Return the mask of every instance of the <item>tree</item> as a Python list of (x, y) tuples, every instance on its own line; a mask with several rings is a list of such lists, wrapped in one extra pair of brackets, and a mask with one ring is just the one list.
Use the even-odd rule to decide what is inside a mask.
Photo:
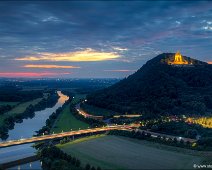
[(76, 165), (76, 161), (77, 161), (75, 157), (72, 157), (72, 159), (71, 163), (74, 165)]
[(181, 146), (182, 145), (184, 145), (184, 140), (182, 138), (180, 141)]
[(91, 170), (96, 170), (95, 167), (92, 166)]
[(90, 164), (86, 164), (85, 169), (86, 170), (90, 170), (91, 168)]
[(80, 167), (81, 163), (79, 159), (77, 159), (76, 162), (76, 167)]
[(190, 140), (189, 142), (188, 140), (186, 143), (187, 146), (190, 146), (191, 144)]

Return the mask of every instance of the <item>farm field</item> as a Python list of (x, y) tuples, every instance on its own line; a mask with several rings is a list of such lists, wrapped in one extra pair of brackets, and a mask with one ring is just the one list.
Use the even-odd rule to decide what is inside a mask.
[(20, 102), (0, 102), (0, 106), (7, 105), (14, 106), (18, 104)]
[(6, 117), (10, 115), (23, 113), (26, 109), (28, 106), (32, 104), (32, 105), (36, 105), (38, 103), (43, 99), (41, 98), (36, 98), (38, 99), (34, 99), (34, 100), (22, 103), (19, 104), (11, 110), (4, 114), (5, 115), (0, 115), (0, 124), (1, 126), (3, 122)]
[(89, 124), (83, 122), (75, 118), (70, 111), (69, 106), (70, 108), (70, 104), (68, 105), (67, 105), (59, 116), (54, 125), (52, 129), (51, 128), (51, 132), (58, 133), (60, 133), (63, 129), (64, 133), (66, 131), (70, 131), (71, 129), (74, 130), (79, 130), (79, 128), (83, 129), (87, 129), (89, 126)]
[(165, 148), (166, 147), (158, 147), (158, 145), (154, 146), (155, 144), (150, 142), (133, 139), (128, 138), (124, 137), (112, 136), (105, 136), (97, 138), (91, 138), (91, 140), (86, 140), (79, 142), (72, 142), (57, 146), (65, 152), (77, 157), (82, 161), (82, 165), (88, 163), (92, 165), (99, 166), (104, 169), (174, 169), (192, 169), (194, 164), (200, 164), (204, 159), (204, 158), (195, 154), (188, 153), (183, 150), (181, 152), (177, 147), (177, 150), (175, 151), (169, 147)]
[(24, 112), (29, 105), (35, 105), (41, 101), (42, 99), (43, 98), (39, 98), (26, 102), (22, 103), (18, 105), (14, 108), (8, 112), (7, 111), (8, 116), (10, 114), (15, 114), (13, 113), (18, 114)]

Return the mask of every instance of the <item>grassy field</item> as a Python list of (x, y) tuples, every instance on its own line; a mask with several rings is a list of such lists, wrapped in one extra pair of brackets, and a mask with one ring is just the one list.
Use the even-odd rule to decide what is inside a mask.
[(84, 140), (77, 142), (72, 142), (57, 146), (67, 153), (69, 153), (77, 157), (82, 161), (83, 165), (87, 163), (93, 165), (102, 167), (104, 169), (193, 169), (193, 164), (200, 164), (204, 158), (195, 154), (187, 153), (184, 148), (181, 150), (177, 148), (173, 147), (166, 147), (158, 147), (158, 145), (151, 142), (143, 141), (124, 137), (112, 136), (105, 136), (97, 138), (91, 138), (92, 140)]
[(102, 108), (101, 108), (94, 106), (86, 104), (84, 104), (80, 107), (82, 107), (82, 109), (89, 113), (89, 114), (99, 116), (104, 116), (115, 115), (119, 115), (119, 113), (109, 110)]
[(13, 106), (17, 105), (19, 102), (0, 102), (0, 106), (4, 105), (8, 105)]
[(17, 114), (23, 113), (30, 104), (35, 105), (42, 100), (42, 98), (38, 98), (36, 99), (35, 99), (31, 101), (26, 102), (18, 104), (18, 105), (8, 112), (2, 115), (0, 115), (0, 124), (1, 126), (5, 118), (7, 118), (7, 116)]
[[(52, 129), (51, 128), (51, 132), (58, 133), (60, 133), (63, 129), (64, 133), (66, 131), (75, 130), (79, 130), (79, 128), (83, 129), (87, 129), (89, 126), (89, 124), (83, 122), (75, 118), (72, 114), (69, 109), (70, 105), (67, 105), (57, 119)], [(85, 98), (87, 96), (84, 94), (76, 94), (71, 102), (73, 104), (77, 104), (80, 100)]]
[(70, 105), (67, 105), (59, 116), (54, 125), (52, 129), (51, 128), (51, 132), (58, 133), (60, 133), (63, 129), (64, 133), (66, 131), (70, 131), (71, 129), (74, 130), (79, 130), (79, 128), (83, 129), (87, 129), (89, 126), (89, 125), (77, 119), (71, 114), (70, 109), (69, 110)]
[(15, 114), (14, 113), (16, 114), (23, 113), (29, 105), (35, 105), (41, 101), (42, 99), (43, 98), (39, 98), (35, 99), (31, 101), (25, 102), (18, 105), (14, 108), (5, 114), (9, 114), (7, 115), (11, 114)]

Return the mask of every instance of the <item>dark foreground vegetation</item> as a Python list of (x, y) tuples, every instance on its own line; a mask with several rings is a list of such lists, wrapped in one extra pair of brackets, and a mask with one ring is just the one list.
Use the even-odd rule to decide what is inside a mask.
[(86, 164), (85, 167), (82, 166), (81, 161), (77, 158), (69, 154), (64, 153), (63, 151), (58, 148), (54, 146), (49, 146), (51, 147), (46, 147), (42, 149), (39, 153), (39, 156), (42, 162), (42, 168), (45, 170), (59, 170), (57, 169), (64, 170), (68, 170), (72, 169), (77, 170), (101, 170), (101, 168), (92, 166), (90, 164)]
[(115, 84), (111, 86), (88, 95), (88, 104), (94, 105), (100, 107), (110, 109), (122, 113), (135, 113), (145, 115), (151, 115), (152, 117), (160, 115), (206, 115), (212, 113), (212, 65), (196, 60), (189, 58), (187, 60), (192, 60), (193, 66), (173, 66), (166, 64), (166, 60), (173, 58), (174, 54), (170, 53), (164, 53), (156, 57), (149, 61), (144, 65), (135, 73)]
[(9, 84), (11, 85), (6, 85), (0, 86), (0, 101), (9, 102), (22, 102), (29, 101), (34, 99), (39, 98), (43, 96), (43, 91), (41, 90), (31, 90), (30, 92), (28, 91), (24, 91), (22, 88), (18, 87), (17, 87), (14, 85)]
[(11, 105), (3, 105), (1, 106), (0, 107), (0, 115), (2, 115), (7, 112), (13, 108)]

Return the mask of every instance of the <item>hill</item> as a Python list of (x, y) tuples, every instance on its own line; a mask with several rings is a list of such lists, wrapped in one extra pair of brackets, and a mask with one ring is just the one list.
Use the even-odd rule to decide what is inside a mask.
[(175, 60), (177, 60), (174, 53), (163, 53), (150, 60), (145, 64), (135, 73), (117, 83), (105, 89), (94, 92), (87, 96), (88, 104), (110, 109), (122, 113), (136, 113), (152, 115), (180, 115), (184, 114), (188, 115), (197, 114), (204, 115), (212, 112), (212, 65), (185, 56), (177, 63), (184, 62), (187, 64), (174, 64)]

